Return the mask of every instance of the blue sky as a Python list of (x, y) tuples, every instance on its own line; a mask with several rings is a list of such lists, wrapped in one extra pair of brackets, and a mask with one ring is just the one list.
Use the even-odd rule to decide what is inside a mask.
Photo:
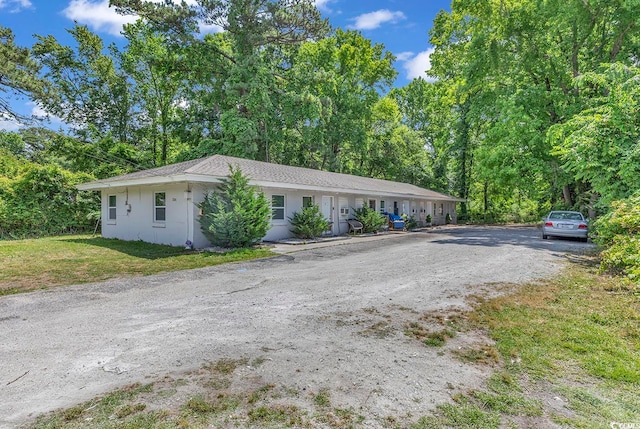
[[(395, 64), (398, 74), (395, 86), (404, 86), (412, 79), (419, 76), (426, 77), (425, 72), (429, 67), (429, 57), (431, 50), (428, 39), (428, 32), (437, 13), (442, 9), (450, 10), (450, 0), (316, 0), (317, 6), (333, 27), (359, 30), (367, 38), (376, 43), (381, 43), (398, 58)], [(107, 44), (124, 40), (119, 34), (124, 23), (130, 22), (133, 17), (122, 17), (108, 7), (109, 0), (0, 0), (0, 25), (12, 29), (16, 37), (16, 43), (21, 46), (31, 47), (35, 42), (34, 34), (55, 36), (60, 43), (73, 45), (72, 41), (65, 30), (72, 27), (75, 21), (86, 25), (101, 36)], [(41, 109), (28, 100), (13, 100), (13, 108), (22, 113), (42, 114)], [(18, 128), (17, 124), (0, 119), (0, 129), (14, 130)], [(217, 28), (209, 27), (201, 31), (217, 31)], [(53, 118), (49, 127), (58, 128)], [(196, 1), (188, 0), (188, 4)]]

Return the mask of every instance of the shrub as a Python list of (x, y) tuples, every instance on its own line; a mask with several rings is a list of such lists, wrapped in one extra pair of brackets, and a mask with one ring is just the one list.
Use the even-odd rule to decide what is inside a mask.
[(619, 274), (625, 275), (635, 282), (640, 283), (640, 192), (636, 192), (632, 197), (611, 203), (612, 210), (607, 214), (599, 218), (594, 224), (594, 231), (592, 238), (594, 242), (606, 248), (602, 251), (601, 270)]
[(89, 230), (94, 226), (95, 220), (89, 217), (90, 213), (99, 211), (100, 199), (97, 193), (77, 190), (74, 185), (94, 179), (85, 173), (73, 173), (54, 165), (40, 165), (28, 162), (13, 178), (0, 178), (0, 238), (21, 238), (35, 236), (52, 235)]
[(417, 228), (418, 226), (418, 224), (414, 216), (410, 216), (405, 222), (405, 227), (407, 230), (411, 230)]
[(372, 232), (377, 231), (387, 222), (387, 218), (376, 211), (372, 209), (367, 206), (363, 206), (362, 208), (358, 209), (354, 209), (354, 216), (356, 220), (360, 221), (363, 225), (363, 232)]
[(271, 213), (270, 205), (264, 194), (249, 184), (248, 178), (243, 175), (239, 167), (235, 169), (230, 165), (230, 174), (228, 179), (223, 180), (218, 192), (207, 193), (204, 199), (198, 206), (202, 211), (200, 222), (203, 233), (213, 245), (231, 248), (237, 248), (248, 247), (257, 243), (265, 236), (269, 228)]
[(321, 212), (318, 206), (313, 204), (307, 207), (303, 207), (301, 212), (294, 212), (293, 216), (289, 218), (290, 222), (294, 228), (291, 232), (297, 237), (306, 239), (313, 238), (320, 236), (323, 232), (329, 228), (330, 223)]

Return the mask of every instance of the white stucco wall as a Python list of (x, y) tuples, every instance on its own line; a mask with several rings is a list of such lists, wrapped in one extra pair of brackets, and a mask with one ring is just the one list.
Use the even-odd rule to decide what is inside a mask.
[[(116, 238), (130, 241), (134, 240), (178, 246), (183, 246), (189, 239), (197, 249), (211, 245), (200, 229), (198, 203), (202, 201), (207, 190), (212, 188), (203, 184), (183, 183), (173, 183), (165, 185), (111, 188), (102, 192), (102, 235), (107, 238)], [(269, 202), (273, 195), (285, 195), (285, 219), (273, 221), (264, 241), (275, 241), (292, 236), (289, 218), (302, 209), (304, 197), (312, 197), (314, 202), (324, 210), (332, 224), (331, 234), (338, 235), (347, 233), (348, 227), (346, 220), (354, 217), (353, 209), (369, 204), (369, 200), (374, 200), (376, 210), (381, 211), (381, 201), (385, 202), (384, 211), (393, 212), (394, 202), (398, 203), (400, 215), (403, 207), (418, 220), (423, 220), (430, 209), (435, 224), (444, 224), (446, 213), (451, 214), (454, 223), (456, 219), (455, 203), (415, 199), (407, 200), (402, 198), (322, 192), (315, 192), (270, 188), (262, 188)], [(154, 222), (154, 196), (155, 192), (166, 192), (166, 220), (162, 222)], [(116, 195), (116, 221), (109, 220), (109, 195)], [(341, 213), (340, 208), (349, 208), (348, 213)], [(324, 196), (325, 203), (329, 203), (322, 206)]]
[[(102, 192), (102, 235), (107, 238), (116, 238), (131, 241), (139, 240), (143, 241), (177, 246), (184, 245), (189, 238), (193, 236), (188, 216), (193, 211), (188, 207), (193, 204), (186, 184), (169, 184), (171, 185), (118, 188), (111, 188)], [(165, 192), (166, 200), (166, 220), (162, 222), (154, 222), (154, 192)], [(116, 220), (110, 220), (108, 214), (108, 203), (110, 195), (116, 195)]]

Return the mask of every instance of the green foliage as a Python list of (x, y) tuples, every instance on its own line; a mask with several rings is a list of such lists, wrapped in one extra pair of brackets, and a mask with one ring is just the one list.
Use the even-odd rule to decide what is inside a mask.
[(301, 238), (309, 239), (321, 236), (323, 232), (329, 228), (330, 223), (321, 212), (318, 205), (313, 204), (304, 208), (299, 212), (295, 212), (292, 217), (289, 217), (290, 223), (294, 228), (292, 231), (295, 236)]
[(5, 150), (12, 154), (16, 156), (24, 156), (26, 151), (25, 150), (25, 144), (21, 137), (18, 133), (0, 130), (0, 150)]
[[(637, 114), (638, 96), (637, 66), (634, 61), (640, 33), (636, 3), (620, 1), (596, 0), (588, 3), (572, 0), (566, 2), (523, 0), (511, 2), (453, 2), (450, 12), (442, 11), (437, 16), (430, 34), (433, 49), (430, 74), (439, 79), (433, 86), (441, 91), (412, 91), (410, 99), (420, 101), (428, 96), (437, 101), (420, 113), (413, 105), (403, 109), (427, 133), (426, 137), (444, 148), (448, 181), (458, 196), (467, 198), (474, 207), (471, 218), (527, 219), (532, 211), (541, 213), (544, 208), (562, 206), (583, 211), (596, 207), (598, 197), (605, 202), (626, 197), (630, 191), (638, 188)], [(437, 118), (438, 110), (447, 121), (442, 125)], [(464, 203), (460, 214), (466, 215)]]
[[(30, 57), (30, 51), (15, 46), (11, 30), (0, 28), (0, 57), (9, 59), (0, 66), (0, 75), (7, 76), (0, 89), (32, 95), (46, 110), (70, 123), (74, 137), (33, 133), (29, 142), (25, 135), (0, 135), (0, 144), (12, 153), (37, 162), (55, 163), (68, 170), (89, 172), (99, 178), (128, 171), (217, 153), (411, 183), (469, 199), (460, 204), (459, 220), (515, 222), (533, 220), (553, 206), (585, 210), (606, 207), (610, 201), (625, 198), (640, 186), (638, 157), (640, 81), (636, 63), (640, 33), (636, 2), (618, 0), (481, 2), (457, 1), (437, 16), (430, 35), (433, 48), (430, 73), (437, 81), (415, 80), (405, 87), (388, 90), (396, 76), (393, 54), (356, 31), (332, 31), (312, 0), (220, 0), (191, 3), (111, 0), (119, 12), (142, 17), (136, 23), (125, 26), (126, 47), (108, 46), (84, 25), (69, 29), (75, 46), (64, 46), (51, 36), (39, 37), (32, 52), (41, 65), (46, 85), (35, 78), (40, 68)], [(199, 19), (220, 26), (225, 31), (200, 37), (197, 33)], [(12, 115), (4, 101), (0, 97), (0, 113)]]
[(10, 94), (19, 96), (39, 94), (42, 89), (42, 82), (37, 76), (40, 66), (33, 59), (29, 50), (15, 45), (13, 33), (11, 29), (0, 26), (0, 58), (3, 58), (0, 62), (0, 94), (0, 118), (4, 119), (9, 118), (25, 121), (30, 119), (16, 112), (12, 107), (10, 102), (10, 98), (4, 99), (5, 95)]
[(130, 97), (130, 87), (126, 76), (118, 70), (117, 52), (114, 46), (107, 54), (102, 38), (92, 32), (85, 26), (77, 25), (68, 31), (78, 45), (76, 49), (62, 45), (52, 36), (37, 36), (39, 40), (33, 47), (34, 55), (45, 68), (44, 76), (47, 83), (44, 91), (37, 99), (51, 114), (56, 115), (81, 132), (91, 127), (103, 135), (112, 132), (120, 141), (125, 142), (130, 139), (133, 125), (138, 116), (134, 114)]
[(372, 232), (380, 230), (383, 225), (387, 222), (387, 218), (376, 211), (372, 209), (365, 205), (359, 209), (354, 209), (354, 218), (359, 221), (363, 224), (363, 232)]
[(640, 285), (640, 191), (626, 199), (613, 202), (611, 211), (597, 220), (594, 224), (595, 233), (592, 239), (598, 244), (605, 247), (601, 255), (601, 270), (624, 275)]
[[(99, 210), (100, 205), (99, 196), (93, 192), (79, 191), (75, 188), (76, 184), (92, 180), (91, 176), (81, 173), (73, 173), (54, 165), (42, 165), (26, 162), (18, 166), (14, 163), (14, 168), (4, 170), (13, 175), (9, 177), (0, 177), (0, 238), (20, 238), (83, 231), (93, 228), (95, 220), (91, 218), (90, 214)], [(8, 165), (11, 158), (8, 154), (0, 163)]]
[(412, 230), (418, 227), (418, 223), (414, 216), (411, 216), (407, 218), (405, 222), (405, 228), (408, 230)]
[(249, 179), (243, 175), (239, 167), (234, 169), (230, 164), (230, 173), (229, 178), (224, 180), (217, 192), (206, 194), (204, 200), (198, 205), (202, 212), (200, 219), (201, 228), (204, 234), (213, 245), (229, 248), (238, 248), (247, 247), (257, 244), (266, 234), (270, 225), (271, 212), (269, 204), (264, 194), (249, 184)]
[[(288, 129), (286, 137), (271, 145), (274, 155), (285, 163), (324, 170), (380, 177), (395, 177), (395, 172), (384, 170), (389, 164), (383, 155), (399, 157), (406, 153), (406, 146), (415, 147), (419, 139), (400, 121), (400, 117), (382, 109), (380, 113), (380, 127), (374, 127), (374, 111), (381, 98), (380, 93), (391, 85), (397, 73), (393, 67), (393, 55), (380, 44), (374, 44), (356, 31), (345, 31), (338, 29), (332, 36), (304, 43), (293, 57), (286, 91), (297, 95), (283, 100), (283, 117)], [(385, 137), (394, 135), (393, 142), (385, 141)], [(402, 171), (403, 162), (396, 166)]]
[(563, 162), (564, 167), (578, 180), (590, 183), (594, 191), (602, 197), (601, 204), (606, 204), (610, 201), (625, 198), (640, 187), (640, 147), (638, 143), (640, 136), (640, 118), (637, 113), (640, 108), (640, 69), (619, 63), (608, 65), (601, 71), (587, 73), (576, 79), (576, 86), (590, 96), (581, 111), (565, 123), (553, 126), (549, 131), (549, 137), (554, 144), (554, 153), (558, 155)]

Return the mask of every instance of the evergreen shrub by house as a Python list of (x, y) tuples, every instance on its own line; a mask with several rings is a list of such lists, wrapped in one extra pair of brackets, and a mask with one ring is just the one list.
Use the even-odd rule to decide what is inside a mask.
[(363, 232), (372, 232), (380, 230), (383, 225), (387, 222), (387, 218), (376, 211), (372, 209), (367, 206), (363, 206), (362, 208), (358, 209), (354, 209), (354, 216), (356, 220), (360, 221), (363, 225)]
[(640, 191), (630, 197), (623, 200), (615, 201), (611, 204), (612, 210), (607, 214), (599, 218), (594, 225), (595, 233), (592, 238), (596, 243), (604, 247), (601, 256), (601, 270), (626, 276), (633, 281), (640, 285)]
[(318, 205), (313, 204), (302, 208), (301, 212), (296, 212), (289, 219), (294, 229), (290, 231), (298, 238), (310, 239), (320, 236), (323, 232), (329, 228), (329, 222), (321, 212)]
[(243, 175), (239, 167), (235, 168), (229, 165), (230, 173), (228, 178), (223, 180), (217, 192), (209, 192), (198, 206), (202, 212), (200, 219), (201, 229), (206, 237), (213, 245), (228, 248), (243, 248), (258, 244), (266, 234), (269, 228), (271, 216), (271, 207), (264, 194), (249, 184), (249, 179)]

